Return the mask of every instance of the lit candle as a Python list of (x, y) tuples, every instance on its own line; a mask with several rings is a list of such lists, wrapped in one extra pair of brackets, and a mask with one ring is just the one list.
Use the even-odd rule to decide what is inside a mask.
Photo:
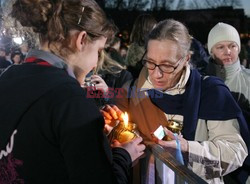
[(129, 122), (129, 120), (127, 112), (126, 111), (122, 118), (124, 120), (118, 124), (112, 131), (113, 131), (111, 140), (114, 139), (116, 139), (121, 143), (127, 142), (133, 139), (139, 135), (137, 134), (135, 130), (136, 126), (135, 124)]
[(135, 138), (135, 134), (131, 132), (126, 130), (126, 131), (121, 132), (119, 136), (119, 140), (117, 140), (121, 143), (129, 141)]
[(132, 132), (131, 133), (132, 127), (130, 126), (129, 128), (129, 121), (128, 114), (126, 111), (123, 116), (124, 129), (125, 130), (120, 133), (118, 141), (122, 143), (125, 142), (132, 140), (136, 135)]
[(128, 113), (126, 112), (125, 112), (122, 118), (123, 118), (123, 121), (126, 129), (128, 126), (128, 119), (129, 121), (128, 117)]

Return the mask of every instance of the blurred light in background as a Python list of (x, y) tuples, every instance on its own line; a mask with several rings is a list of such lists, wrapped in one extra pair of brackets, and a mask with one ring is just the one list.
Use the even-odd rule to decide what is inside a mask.
[(23, 42), (24, 38), (22, 37), (14, 37), (13, 40), (16, 44), (21, 45)]

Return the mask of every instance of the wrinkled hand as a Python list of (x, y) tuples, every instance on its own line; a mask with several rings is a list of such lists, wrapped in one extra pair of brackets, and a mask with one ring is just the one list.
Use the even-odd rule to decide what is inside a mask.
[(146, 147), (145, 145), (141, 143), (143, 139), (140, 137), (138, 137), (128, 142), (122, 143), (121, 143), (116, 140), (115, 139), (111, 145), (113, 147), (120, 147), (124, 149), (130, 154), (132, 162), (133, 162), (138, 158), (144, 154), (144, 151)]
[[(157, 138), (152, 134), (153, 140), (156, 143), (166, 148), (170, 147), (171, 148), (175, 148), (175, 149), (177, 148), (176, 139), (173, 132), (169, 130), (165, 127), (164, 126), (164, 131), (167, 136), (172, 140), (168, 141), (161, 140)], [(179, 139), (181, 147), (181, 151), (184, 152), (188, 152), (188, 141), (186, 139), (185, 140), (181, 134), (176, 137)]]
[(105, 81), (103, 80), (101, 76), (97, 75), (92, 75), (91, 78), (91, 82), (95, 84), (95, 89), (98, 90), (103, 91), (105, 93), (109, 92), (108, 91), (108, 87)]

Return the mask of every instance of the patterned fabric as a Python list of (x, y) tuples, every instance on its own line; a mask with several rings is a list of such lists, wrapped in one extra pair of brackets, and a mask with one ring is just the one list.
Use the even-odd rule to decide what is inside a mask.
[(126, 64), (129, 66), (131, 66), (135, 67), (137, 63), (138, 62), (140, 61), (145, 51), (145, 48), (142, 46), (140, 46), (136, 43), (132, 43), (129, 48), (127, 54), (126, 60)]

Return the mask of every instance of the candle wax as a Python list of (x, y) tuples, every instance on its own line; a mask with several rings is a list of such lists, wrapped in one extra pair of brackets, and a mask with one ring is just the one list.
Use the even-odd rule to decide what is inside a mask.
[(117, 140), (121, 143), (126, 142), (132, 140), (135, 136), (135, 134), (129, 131), (124, 131), (122, 132), (121, 132), (119, 136), (119, 140)]

